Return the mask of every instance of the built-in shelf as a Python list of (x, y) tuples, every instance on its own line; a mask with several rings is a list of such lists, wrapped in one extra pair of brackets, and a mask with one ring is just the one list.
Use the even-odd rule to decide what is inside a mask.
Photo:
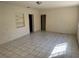
[(25, 26), (24, 19), (24, 14), (17, 14), (16, 17), (16, 28), (21, 28)]

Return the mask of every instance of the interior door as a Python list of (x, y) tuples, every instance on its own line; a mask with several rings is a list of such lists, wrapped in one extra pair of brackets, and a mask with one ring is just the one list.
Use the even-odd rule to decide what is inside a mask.
[(46, 29), (46, 15), (41, 15), (41, 31), (45, 31)]
[(31, 34), (33, 31), (33, 15), (31, 14), (29, 14), (29, 28)]

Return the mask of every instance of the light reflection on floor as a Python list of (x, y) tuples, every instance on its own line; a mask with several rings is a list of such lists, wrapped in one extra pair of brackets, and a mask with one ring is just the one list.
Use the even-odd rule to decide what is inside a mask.
[(53, 57), (60, 56), (66, 53), (67, 43), (65, 43), (67, 42), (56, 45), (51, 53), (51, 56), (50, 54), (49, 58)]

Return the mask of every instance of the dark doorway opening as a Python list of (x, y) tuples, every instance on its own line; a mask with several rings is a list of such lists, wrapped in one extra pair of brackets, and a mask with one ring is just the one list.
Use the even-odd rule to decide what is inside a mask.
[(41, 15), (41, 31), (45, 31), (46, 29), (46, 15)]
[(33, 15), (31, 14), (29, 14), (29, 28), (31, 34), (33, 31)]

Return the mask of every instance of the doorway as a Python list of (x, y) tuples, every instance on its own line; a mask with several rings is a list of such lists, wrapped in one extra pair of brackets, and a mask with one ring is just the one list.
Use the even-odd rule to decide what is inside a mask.
[(46, 15), (41, 15), (41, 31), (45, 31), (46, 29)]
[(33, 15), (31, 14), (29, 14), (29, 30), (31, 34), (33, 31)]

